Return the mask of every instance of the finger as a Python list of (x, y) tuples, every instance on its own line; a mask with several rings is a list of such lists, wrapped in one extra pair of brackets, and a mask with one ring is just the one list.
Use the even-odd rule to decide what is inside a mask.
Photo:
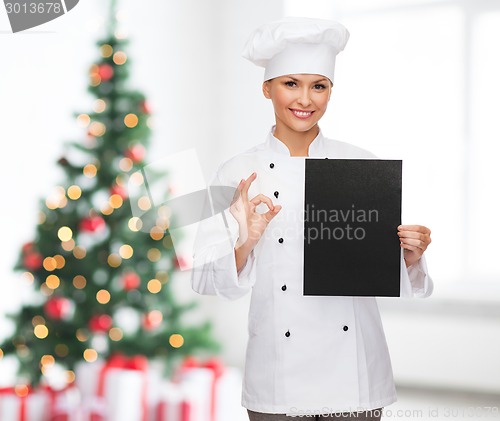
[(241, 196), (241, 192), (245, 180), (243, 178), (239, 183), (234, 193), (233, 197), (231, 201), (231, 205), (235, 203), (239, 198)]
[(416, 247), (424, 251), (426, 250), (427, 246), (427, 244), (419, 240), (411, 239), (402, 239), (401, 242), (401, 244), (408, 245), (412, 245), (410, 246)]
[(268, 197), (262, 194), (259, 194), (249, 201), (256, 206), (257, 206), (261, 203), (265, 203), (268, 207), (270, 210), (274, 209), (274, 205), (271, 199)]
[(429, 235), (431, 234), (431, 230), (428, 228), (424, 226), (420, 225), (402, 225), (398, 226), (398, 231), (414, 231)]
[(248, 191), (251, 184), (255, 179), (257, 175), (256, 174), (254, 171), (244, 182), (241, 192), (242, 195), (244, 200), (248, 200)]
[(270, 210), (264, 214), (263, 215), (264, 218), (267, 222), (268, 223), (278, 214), (282, 207), (280, 206), (282, 205), (276, 205), (273, 210)]
[(421, 234), (413, 232), (403, 231), (405, 232), (399, 232), (398, 235), (401, 241), (405, 239), (409, 239), (418, 240), (420, 241), (427, 247), (431, 242), (432, 241), (430, 236), (425, 234)]
[(419, 253), (423, 252), (417, 247), (407, 244), (405, 244), (401, 243), (400, 246), (402, 248), (409, 251), (410, 251), (421, 254)]
[(241, 179), (238, 185), (236, 190), (240, 192), (241, 192), (242, 189), (245, 181), (245, 179)]
[(411, 238), (418, 239), (422, 241), (429, 241), (430, 239), (429, 235), (418, 232), (412, 231), (399, 231), (397, 235), (401, 238)]

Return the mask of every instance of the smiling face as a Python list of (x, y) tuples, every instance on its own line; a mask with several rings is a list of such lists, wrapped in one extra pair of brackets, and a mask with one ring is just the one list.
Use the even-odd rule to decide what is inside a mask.
[(264, 82), (263, 87), (264, 96), (272, 101), (276, 118), (276, 132), (284, 134), (296, 135), (300, 133), (308, 133), (312, 130), (317, 131), (316, 127), (318, 122), (324, 114), (327, 108), (331, 93), (332, 84), (330, 80), (324, 76), (311, 74), (295, 74), (291, 75), (281, 76)]

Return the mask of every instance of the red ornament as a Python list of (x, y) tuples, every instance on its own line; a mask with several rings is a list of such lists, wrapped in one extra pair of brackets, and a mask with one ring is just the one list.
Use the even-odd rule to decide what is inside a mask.
[(114, 184), (110, 189), (110, 195), (114, 195), (115, 194), (119, 195), (122, 199), (126, 199), (128, 196), (126, 189), (123, 188), (123, 187), (116, 184)]
[(100, 315), (96, 315), (92, 316), (89, 322), (89, 329), (93, 332), (95, 333), (100, 332), (106, 332), (110, 330), (112, 326), (113, 322), (112, 317), (106, 314), (102, 314)]
[(147, 114), (150, 114), (151, 112), (148, 102), (145, 100), (140, 103), (140, 111)]
[(132, 146), (126, 150), (125, 151), (124, 155), (129, 158), (134, 162), (136, 163), (138, 162), (142, 162), (145, 157), (146, 151), (143, 145), (141, 144), (137, 144)]
[(133, 272), (128, 272), (121, 279), (123, 287), (126, 291), (130, 291), (131, 290), (136, 289), (140, 286), (141, 282), (141, 279), (137, 273)]
[(28, 251), (23, 257), (23, 264), (25, 268), (31, 271), (35, 271), (40, 269), (42, 267), (43, 261), (43, 256), (39, 253), (35, 251)]
[(152, 311), (144, 315), (142, 323), (144, 329), (149, 330), (153, 330), (157, 328), (161, 325), (163, 319), (161, 314), (157, 311)]
[(50, 318), (54, 320), (58, 320), (67, 319), (71, 315), (73, 307), (73, 302), (65, 297), (53, 297), (48, 300), (44, 305), (44, 311), (46, 315)]
[(101, 231), (105, 228), (106, 224), (103, 218), (99, 216), (90, 216), (92, 217), (87, 217), (82, 219), (79, 226), (79, 230), (83, 232), (94, 232)]
[(106, 81), (110, 80), (113, 76), (114, 74), (114, 70), (112, 66), (108, 64), (104, 64), (100, 66), (99, 67), (98, 72), (100, 77), (102, 81)]

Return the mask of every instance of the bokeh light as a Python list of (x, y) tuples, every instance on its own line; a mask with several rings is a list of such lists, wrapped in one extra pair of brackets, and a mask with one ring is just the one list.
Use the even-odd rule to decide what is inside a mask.
[(169, 338), (169, 342), (172, 347), (176, 348), (180, 348), (184, 343), (184, 339), (182, 335), (178, 334), (172, 334)]

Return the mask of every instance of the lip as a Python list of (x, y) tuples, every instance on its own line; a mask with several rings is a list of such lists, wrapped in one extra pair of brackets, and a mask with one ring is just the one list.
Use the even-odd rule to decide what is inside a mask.
[(291, 113), (297, 118), (304, 120), (310, 118), (314, 113), (314, 111), (312, 110), (308, 110), (292, 109), (290, 108)]

